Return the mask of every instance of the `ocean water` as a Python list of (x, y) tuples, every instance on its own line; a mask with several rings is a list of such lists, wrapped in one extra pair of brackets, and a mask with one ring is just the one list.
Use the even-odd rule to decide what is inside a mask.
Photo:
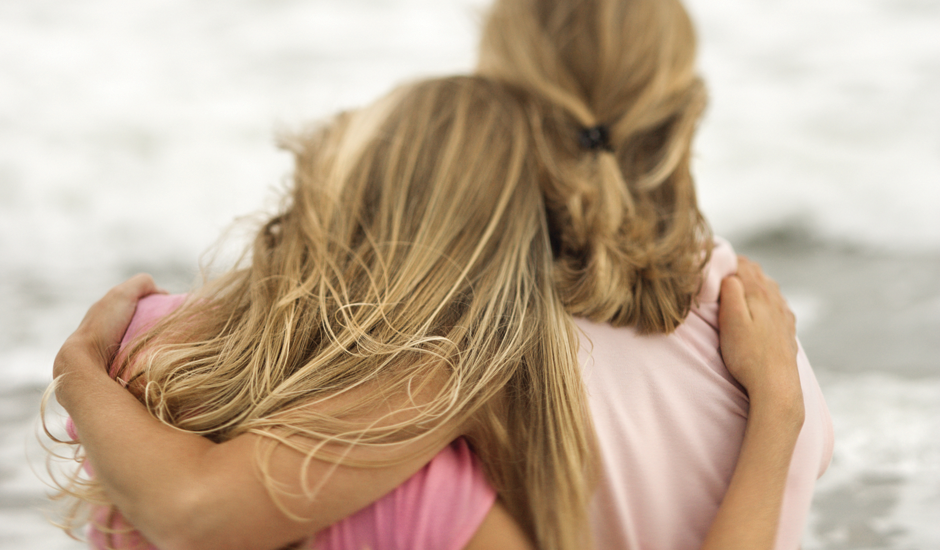
[(690, 1), (702, 38), (702, 69), (712, 89), (712, 107), (698, 140), (698, 176), (703, 205), (717, 231), (736, 237), (783, 228), (797, 228), (827, 240), (883, 250), (940, 251), (940, 124), (940, 46), (935, 30), (940, 22), (940, 3), (930, 0), (838, 0), (747, 3), (735, 0)]
[[(169, 290), (184, 291), (194, 279), (200, 256), (239, 217), (271, 209), (290, 169), (290, 158), (275, 147), (276, 137), (341, 109), (363, 104), (399, 83), (416, 77), (467, 71), (473, 64), (477, 25), (485, 0), (258, 0), (0, 1), (0, 350), (0, 548), (74, 548), (35, 512), (44, 492), (29, 468), (43, 470), (32, 436), (38, 389), (48, 383), (52, 357), (90, 303), (111, 286), (137, 271), (149, 271)], [(830, 472), (822, 480), (804, 548), (939, 548), (940, 536), (933, 518), (940, 517), (940, 425), (940, 363), (934, 342), (940, 326), (940, 275), (932, 277), (940, 251), (940, 105), (940, 4), (934, 0), (799, 0), (757, 3), (740, 0), (693, 0), (687, 3), (701, 34), (701, 68), (712, 99), (696, 144), (695, 166), (701, 203), (715, 231), (771, 260), (801, 320), (801, 333), (817, 368), (836, 423), (839, 446)], [(847, 281), (864, 293), (887, 293), (883, 316), (906, 330), (880, 330), (868, 296), (851, 297), (832, 282), (853, 269)], [(780, 252), (779, 239), (828, 251), (821, 260)]]

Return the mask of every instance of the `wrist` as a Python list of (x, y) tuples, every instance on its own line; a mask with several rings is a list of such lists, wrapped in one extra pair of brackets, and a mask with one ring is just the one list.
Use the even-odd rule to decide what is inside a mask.
[(90, 371), (108, 373), (109, 359), (98, 345), (90, 338), (76, 330), (63, 344), (55, 358), (53, 366), (53, 378), (57, 378), (64, 374), (79, 371)]
[(73, 342), (66, 342), (60, 350), (54, 361), (53, 376), (55, 380), (55, 391), (56, 397), (60, 404), (68, 410), (75, 396), (87, 394), (89, 389), (96, 384), (112, 381), (107, 371), (107, 365), (100, 355), (92, 350)]
[(805, 409), (801, 392), (789, 395), (779, 392), (749, 392), (750, 403), (749, 407), (748, 420), (749, 425), (758, 423), (764, 425), (773, 426), (774, 430), (781, 435), (790, 434), (795, 439), (801, 431), (805, 418)]

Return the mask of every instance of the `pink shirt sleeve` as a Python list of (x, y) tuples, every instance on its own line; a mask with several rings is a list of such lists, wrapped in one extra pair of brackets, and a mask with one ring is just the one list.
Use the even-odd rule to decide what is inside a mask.
[(309, 548), (319, 550), (357, 550), (363, 548), (374, 550), (459, 550), (469, 542), (495, 501), (496, 494), (487, 481), (480, 465), (463, 439), (459, 439), (442, 451), (426, 466), (403, 484), (375, 503), (318, 534)]
[(120, 345), (122, 350), (136, 336), (150, 328), (161, 318), (173, 312), (185, 301), (187, 295), (183, 294), (169, 295), (154, 294), (146, 297), (139, 301), (134, 315), (126, 330)]

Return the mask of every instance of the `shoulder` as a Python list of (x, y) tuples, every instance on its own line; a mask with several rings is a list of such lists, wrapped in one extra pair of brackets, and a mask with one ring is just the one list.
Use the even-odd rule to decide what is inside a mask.
[(737, 272), (737, 255), (729, 242), (721, 237), (715, 237), (710, 259), (704, 270), (702, 286), (697, 299), (698, 303), (716, 303), (719, 297), (722, 279)]
[(136, 311), (122, 339), (121, 346), (124, 346), (137, 335), (147, 330), (161, 318), (171, 313), (186, 301), (187, 295), (183, 294), (168, 295), (162, 294), (153, 294), (143, 298), (138, 302)]

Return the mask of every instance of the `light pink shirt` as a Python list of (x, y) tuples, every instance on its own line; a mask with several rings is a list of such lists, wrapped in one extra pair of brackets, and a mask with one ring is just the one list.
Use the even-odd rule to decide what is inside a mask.
[[(576, 320), (583, 336), (579, 355), (600, 445), (605, 477), (594, 499), (591, 517), (597, 549), (692, 550), (701, 546), (727, 488), (737, 460), (748, 412), (748, 398), (724, 366), (719, 350), (718, 327), (718, 297), (722, 278), (737, 271), (737, 257), (727, 242), (718, 239), (696, 307), (672, 335), (640, 336), (630, 329)], [(798, 362), (806, 411), (805, 420), (791, 463), (776, 546), (777, 550), (794, 550), (799, 546), (816, 479), (824, 472), (831, 458), (833, 439), (831, 420), (819, 386), (801, 347)]]

